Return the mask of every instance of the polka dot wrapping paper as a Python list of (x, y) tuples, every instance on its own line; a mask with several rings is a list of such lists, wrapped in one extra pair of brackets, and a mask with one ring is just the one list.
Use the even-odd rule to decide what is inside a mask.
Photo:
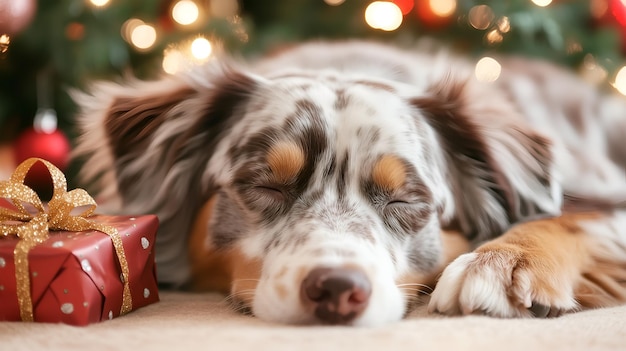
[[(120, 316), (123, 294), (123, 280), (121, 267), (115, 254), (111, 238), (106, 234), (96, 231), (73, 232), (65, 231), (51, 231), (47, 240), (31, 249), (28, 254), (30, 283), (34, 321), (55, 323), (59, 322), (74, 325), (85, 325), (114, 318)], [(129, 268), (129, 283), (133, 310), (159, 301), (155, 272), (154, 253), (154, 245), (158, 221), (155, 215), (133, 217), (125, 216), (105, 216), (97, 215), (90, 218), (101, 223), (115, 227), (120, 233)], [(0, 321), (21, 321), (17, 294), (14, 259), (14, 250), (19, 239), (13, 238), (0, 238)]]

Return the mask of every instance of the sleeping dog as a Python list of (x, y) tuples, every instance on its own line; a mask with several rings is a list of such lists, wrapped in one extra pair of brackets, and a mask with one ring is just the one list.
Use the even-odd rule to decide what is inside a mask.
[(445, 314), (481, 313), (501, 317), (555, 316), (565, 312), (626, 302), (626, 211), (620, 202), (626, 199), (626, 99), (602, 94), (570, 74), (545, 63), (516, 58), (501, 58), (502, 72), (496, 82), (478, 82), (470, 63), (450, 55), (407, 51), (379, 44), (358, 42), (302, 44), (247, 65), (223, 56), (188, 72), (147, 82), (99, 83), (75, 97), (81, 108), (79, 121), (82, 133), (75, 152), (85, 160), (82, 176), (86, 183), (98, 184), (100, 201), (109, 212), (158, 214), (161, 224), (156, 247), (159, 283), (177, 287), (225, 291), (235, 307), (265, 320), (296, 324), (378, 325), (400, 320), (423, 295), (429, 295), (428, 310)]

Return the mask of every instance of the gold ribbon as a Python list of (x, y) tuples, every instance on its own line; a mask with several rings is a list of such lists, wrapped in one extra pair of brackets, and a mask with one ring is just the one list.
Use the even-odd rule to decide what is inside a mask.
[[(45, 241), (48, 237), (49, 230), (79, 231), (96, 230), (107, 234), (111, 239), (122, 271), (123, 285), (123, 298), (120, 314), (126, 314), (132, 310), (132, 301), (129, 284), (129, 269), (122, 243), (121, 237), (116, 228), (88, 219), (93, 213), (97, 206), (95, 201), (84, 189), (75, 189), (68, 192), (66, 178), (60, 170), (48, 161), (38, 158), (30, 158), (19, 165), (14, 172), (9, 180), (0, 181), (0, 198), (7, 198), (16, 207), (17, 211), (0, 207), (0, 236), (15, 236), (20, 239), (14, 250), (14, 259), (18, 301), (22, 321), (33, 321), (33, 307), (30, 287), (28, 253), (35, 246)], [(47, 168), (51, 175), (54, 189), (52, 198), (49, 202), (46, 210), (41, 200), (33, 190), (24, 184), (24, 180), (31, 167), (38, 162), (42, 162)], [(34, 214), (26, 208), (24, 204), (29, 204), (35, 209)], [(77, 214), (72, 214), (73, 210), (80, 211), (79, 207), (85, 209)]]

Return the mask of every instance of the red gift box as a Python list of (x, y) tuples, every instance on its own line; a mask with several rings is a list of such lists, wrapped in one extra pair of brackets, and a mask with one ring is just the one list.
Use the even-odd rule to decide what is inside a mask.
[[(31, 320), (37, 322), (59, 322), (76, 325), (84, 325), (116, 317), (159, 300), (155, 273), (154, 246), (158, 223), (157, 216), (151, 215), (134, 217), (126, 216), (94, 216), (90, 214), (95, 208), (95, 202), (81, 189), (65, 192), (65, 179), (61, 172), (45, 160), (26, 160), (27, 165), (17, 166), (21, 173), (8, 181), (0, 182), (0, 196), (10, 199), (0, 201), (0, 227), (4, 231), (0, 235), (0, 321)], [(28, 170), (35, 162), (42, 162), (49, 168), (57, 190), (47, 208), (20, 184)], [(32, 204), (39, 212), (29, 216), (22, 202)], [(71, 215), (69, 209), (90, 207), (80, 215)]]
[[(61, 231), (50, 233), (49, 238), (29, 251), (28, 255), (34, 322), (59, 322), (76, 325), (84, 325), (120, 316), (123, 292), (121, 269), (109, 236), (98, 231), (76, 232)], [(156, 280), (153, 249), (158, 222), (155, 216), (123, 217), (93, 216), (94, 220), (115, 227), (121, 235), (129, 269), (129, 282), (133, 310), (155, 302), (159, 300)], [(17, 321), (21, 320), (16, 285), (14, 251), (18, 239), (4, 238), (0, 240), (0, 321)]]

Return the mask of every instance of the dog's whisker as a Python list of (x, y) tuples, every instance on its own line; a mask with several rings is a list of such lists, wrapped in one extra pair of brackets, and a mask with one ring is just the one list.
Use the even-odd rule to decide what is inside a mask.
[(407, 302), (411, 304), (414, 303), (421, 303), (425, 301), (423, 300), (427, 300), (427, 296), (423, 295), (412, 295), (407, 298)]
[(402, 291), (404, 292), (406, 296), (428, 296), (432, 293), (420, 290), (413, 290), (411, 291)]
[(426, 294), (421, 295), (417, 294), (413, 295), (412, 294), (409, 300), (412, 302), (423, 302), (424, 300), (428, 300), (430, 295)]
[(399, 288), (410, 287), (417, 287), (427, 289), (431, 291), (434, 289), (430, 286), (424, 284), (416, 283), (406, 283), (404, 284), (399, 284), (395, 285)]
[(430, 289), (427, 287), (423, 286), (419, 286), (415, 285), (416, 286), (398, 286), (399, 289), (420, 289), (432, 291), (432, 289)]
[(246, 315), (252, 315), (252, 312), (250, 307), (244, 304), (240, 304), (236, 306), (231, 306), (232, 311), (236, 313), (240, 313)]
[(430, 286), (425, 284), (419, 283), (403, 283), (401, 284), (397, 284), (397, 286), (419, 286), (426, 287), (430, 288)]
[(430, 298), (426, 295), (411, 294), (406, 296), (406, 311), (405, 316), (417, 308), (417, 307), (426, 303), (428, 303), (429, 299)]
[(429, 295), (432, 293), (432, 289), (428, 290), (422, 289), (422, 287), (415, 286), (411, 287), (408, 287), (404, 286), (406, 287), (397, 287), (403, 292), (409, 294), (414, 294), (416, 293), (420, 295)]
[(245, 289), (228, 294), (223, 300), (222, 303), (227, 303), (233, 311), (237, 313), (241, 313), (245, 315), (253, 315), (250, 304), (250, 301), (254, 296), (256, 292), (254, 289)]
[(236, 295), (228, 296), (224, 298), (224, 301), (227, 303), (234, 303), (232, 302), (238, 303), (239, 301), (250, 300), (255, 296), (252, 294), (238, 294)]
[(424, 292), (428, 291), (423, 289), (417, 288), (409, 288), (403, 287), (405, 288), (400, 288), (400, 290), (407, 291), (414, 291)]
[(256, 292), (256, 290), (252, 289), (248, 289), (244, 290), (238, 291), (231, 293), (224, 298), (227, 300), (231, 300), (235, 298), (242, 297), (247, 297), (254, 296)]

